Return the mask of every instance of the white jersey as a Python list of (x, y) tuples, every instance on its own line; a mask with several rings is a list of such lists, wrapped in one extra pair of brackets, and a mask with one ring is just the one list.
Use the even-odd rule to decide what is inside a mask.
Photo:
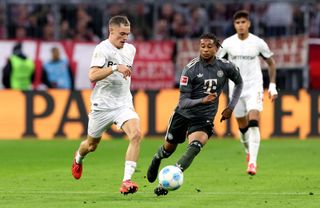
[[(132, 97), (130, 89), (131, 77), (124, 78), (122, 73), (115, 72), (107, 77), (97, 82), (93, 90), (91, 97), (91, 110), (110, 110), (126, 106), (126, 107), (133, 108), (133, 104)], [(135, 47), (131, 44), (125, 43), (123, 48), (119, 49), (112, 45), (110, 41), (107, 39), (96, 46), (92, 58), (91, 62), (90, 67), (107, 67), (118, 64), (123, 64), (132, 67), (136, 51)], [(100, 70), (104, 70), (103, 68)]]
[(244, 85), (243, 88), (243, 92), (254, 86), (258, 86), (263, 84), (263, 80), (261, 68), (260, 61), (259, 57), (260, 55), (265, 58), (269, 58), (274, 54), (270, 50), (266, 42), (260, 38), (250, 33), (249, 32), (249, 36), (244, 40), (239, 39), (237, 34), (234, 35), (228, 38), (223, 41), (222, 46), (217, 53), (217, 56), (221, 58), (227, 55), (229, 61), (233, 62), (239, 69), (243, 80)]

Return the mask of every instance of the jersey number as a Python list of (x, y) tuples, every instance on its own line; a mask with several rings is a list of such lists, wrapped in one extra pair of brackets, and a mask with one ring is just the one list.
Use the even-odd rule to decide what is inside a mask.
[(217, 87), (217, 79), (207, 79), (205, 80), (204, 81), (204, 85), (203, 89), (206, 91), (204, 92), (208, 94), (210, 93), (214, 93)]

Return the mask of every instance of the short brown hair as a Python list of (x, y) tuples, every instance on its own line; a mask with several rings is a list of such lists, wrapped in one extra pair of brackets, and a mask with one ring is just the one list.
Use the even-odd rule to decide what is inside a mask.
[(112, 25), (116, 25), (120, 26), (122, 24), (125, 26), (130, 26), (130, 22), (126, 16), (122, 16), (118, 15), (116, 16), (112, 16), (114, 17), (110, 18), (109, 22), (109, 26)]
[(237, 11), (233, 16), (233, 19), (234, 21), (240, 18), (244, 18), (249, 19), (249, 12), (245, 10), (239, 10), (241, 11)]

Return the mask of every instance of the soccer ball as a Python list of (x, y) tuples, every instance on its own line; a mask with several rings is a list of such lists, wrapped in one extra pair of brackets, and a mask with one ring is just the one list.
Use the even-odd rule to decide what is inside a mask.
[(172, 166), (167, 166), (162, 169), (159, 173), (159, 175), (158, 177), (160, 186), (161, 186), (167, 189), (168, 190), (175, 190), (179, 188), (182, 185), (183, 181), (183, 173), (178, 167), (174, 166), (170, 165)]

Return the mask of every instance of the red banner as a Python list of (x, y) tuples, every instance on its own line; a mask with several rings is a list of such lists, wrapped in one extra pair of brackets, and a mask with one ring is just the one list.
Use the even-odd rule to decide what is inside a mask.
[(131, 85), (133, 90), (140, 89), (155, 89), (172, 88), (174, 85), (174, 81), (175, 71), (172, 60), (174, 45), (174, 43), (170, 41), (163, 42), (155, 41), (151, 41), (149, 42), (135, 42), (134, 44), (137, 50), (135, 59)]
[(315, 89), (319, 90), (320, 88), (320, 81), (319, 83), (320, 77), (320, 61), (319, 57), (320, 51), (320, 39), (311, 39), (309, 42), (309, 65), (310, 71), (309, 75), (310, 79), (310, 85), (311, 89)]
[[(172, 88), (174, 85), (175, 72), (172, 60), (174, 46), (174, 42), (168, 41), (150, 41), (148, 42), (134, 42), (137, 51), (133, 66), (132, 89), (153, 89)], [(54, 46), (59, 48), (61, 53), (62, 58), (67, 58), (74, 72), (75, 80), (75, 89), (90, 89), (92, 86), (88, 78), (88, 72), (92, 54), (97, 43), (75, 42), (63, 42), (51, 42), (27, 40), (23, 42), (23, 50), (27, 56), (34, 60), (36, 64), (35, 88), (41, 88), (41, 78), (42, 64), (51, 58), (50, 49)], [(0, 47), (3, 51), (0, 55), (0, 69), (2, 69), (11, 53), (13, 47), (16, 41), (10, 41), (2, 40), (0, 43)], [(0, 70), (0, 77), (2, 77), (2, 70)], [(2, 87), (0, 82), (0, 84), (0, 90)]]
[[(307, 64), (307, 58), (308, 52), (307, 54), (308, 48), (307, 37), (303, 36), (294, 36), (290, 37), (274, 38), (269, 38), (265, 39), (269, 46), (271, 51), (274, 53), (274, 57), (276, 64), (277, 68), (304, 68)], [(183, 39), (177, 42), (177, 52), (178, 50), (177, 59), (177, 69), (181, 69), (191, 60), (199, 54), (199, 44), (198, 40)], [(262, 64), (263, 68), (266, 68), (266, 65), (263, 61)]]

